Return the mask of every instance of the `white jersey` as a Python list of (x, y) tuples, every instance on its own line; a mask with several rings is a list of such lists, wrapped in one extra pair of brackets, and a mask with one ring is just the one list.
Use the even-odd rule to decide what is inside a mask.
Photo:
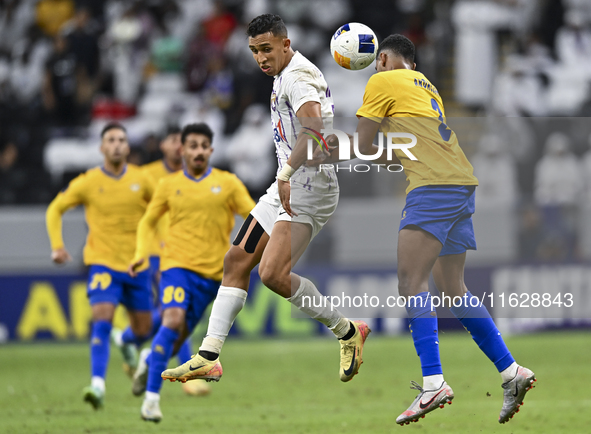
[[(332, 128), (332, 121), (334, 114), (334, 106), (330, 90), (320, 70), (300, 53), (296, 52), (285, 69), (275, 76), (271, 98), (271, 117), (274, 141), (278, 160), (278, 172), (285, 165), (295, 145), (301, 126), (296, 114), (302, 105), (307, 102), (312, 101), (320, 103), (322, 116), (325, 129)], [(331, 192), (338, 191), (338, 183), (335, 171), (324, 168), (322, 170), (302, 165), (291, 178), (292, 183), (309, 191), (324, 192)]]

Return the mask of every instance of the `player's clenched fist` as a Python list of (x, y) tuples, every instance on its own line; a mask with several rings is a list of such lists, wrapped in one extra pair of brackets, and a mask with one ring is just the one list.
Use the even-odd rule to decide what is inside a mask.
[(131, 277), (135, 277), (137, 276), (137, 272), (136, 270), (145, 262), (144, 258), (140, 258), (138, 259), (134, 259), (129, 266), (127, 272)]
[(52, 261), (56, 263), (57, 264), (63, 264), (72, 260), (71, 256), (65, 248), (60, 248), (52, 251), (51, 255)]

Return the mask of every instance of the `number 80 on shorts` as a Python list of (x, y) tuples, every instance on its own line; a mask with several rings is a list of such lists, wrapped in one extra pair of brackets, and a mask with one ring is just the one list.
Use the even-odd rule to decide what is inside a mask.
[(177, 303), (182, 303), (185, 298), (185, 290), (181, 287), (175, 287), (171, 285), (164, 288), (162, 296), (162, 304), (166, 304), (170, 303), (174, 300)]

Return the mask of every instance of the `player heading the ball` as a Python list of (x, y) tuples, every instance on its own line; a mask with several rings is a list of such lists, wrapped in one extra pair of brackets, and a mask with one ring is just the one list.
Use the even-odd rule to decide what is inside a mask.
[(327, 326), (341, 343), (340, 380), (349, 382), (357, 372), (362, 361), (363, 345), (370, 331), (363, 321), (351, 322), (330, 304), (319, 302), (324, 298), (311, 281), (291, 271), (309, 244), (332, 215), (337, 207), (339, 191), (335, 170), (323, 171), (305, 166), (307, 139), (305, 132), (321, 130), (325, 124), (332, 127), (333, 105), (328, 86), (321, 71), (300, 53), (293, 50), (283, 20), (277, 15), (265, 14), (252, 19), (247, 29), (249, 47), (258, 66), (266, 75), (274, 77), (273, 90), (271, 97), (271, 115), (273, 134), (278, 160), (277, 181), (272, 184), (251, 212), (225, 257), (222, 284), (213, 305), (207, 333), (199, 352), (190, 362), (162, 373), (163, 378), (180, 381), (198, 378), (217, 380), (221, 375), (220, 352), (234, 320), (244, 305), (252, 269), (260, 262), (259, 274), (263, 283), (303, 312)]

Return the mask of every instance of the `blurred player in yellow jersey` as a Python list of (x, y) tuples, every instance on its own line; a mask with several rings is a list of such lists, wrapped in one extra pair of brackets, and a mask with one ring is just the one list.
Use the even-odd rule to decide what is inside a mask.
[[(156, 185), (160, 179), (183, 168), (181, 152), (181, 129), (176, 126), (172, 126), (167, 129), (166, 135), (160, 143), (160, 149), (163, 155), (163, 158), (145, 165), (141, 167), (143, 171), (151, 177)], [(168, 224), (168, 219), (166, 215), (158, 221), (157, 234), (154, 238), (150, 250), (150, 271), (152, 275), (154, 283), (158, 284), (159, 278), (159, 259), (163, 248), (165, 235)]]
[[(479, 181), (472, 175), (473, 169), (460, 147), (455, 133), (446, 125), (443, 103), (437, 90), (424, 75), (415, 70), (414, 56), (415, 50), (411, 41), (402, 35), (391, 35), (382, 41), (376, 61), (376, 74), (370, 78), (366, 87), (362, 108), (357, 111), (358, 121), (359, 149), (366, 155), (376, 155), (378, 150), (372, 142), (378, 130), (385, 134), (389, 132), (412, 133), (417, 139), (416, 145), (405, 150), (395, 149), (396, 156), (403, 165), (409, 183), (405, 207), (402, 213), (398, 242), (398, 261), (399, 293), (407, 299), (407, 309), (413, 341), (422, 366), (423, 385), (412, 382), (419, 394), (409, 408), (395, 420), (400, 425), (417, 421), (427, 413), (448, 403), (454, 398), (454, 393), (444, 379), (439, 355), (438, 324), (428, 287), (429, 276), (432, 271), (437, 290), (457, 300), (449, 309), (462, 323), (479, 347), (495, 365), (503, 379), (504, 401), (498, 421), (504, 423), (518, 411), (526, 392), (530, 390), (535, 380), (534, 372), (516, 364), (486, 308), (469, 292), (464, 283), (464, 266), (467, 249), (477, 249), (471, 217), (475, 209), (474, 193)], [(388, 155), (383, 155), (376, 163), (386, 163)]]
[[(92, 310), (91, 360), (92, 384), (84, 390), (84, 399), (96, 409), (102, 407), (105, 391), (105, 378), (109, 357), (109, 337), (116, 306), (121, 303), (127, 308), (131, 326), (136, 336), (147, 338), (150, 332), (152, 301), (150, 279), (146, 264), (140, 267), (136, 276), (132, 278), (126, 273), (127, 267), (134, 254), (137, 226), (153, 194), (153, 183), (145, 173), (137, 167), (126, 163), (129, 148), (126, 131), (123, 126), (113, 123), (105, 126), (101, 134), (101, 151), (104, 155), (104, 166), (91, 169), (75, 178), (49, 205), (46, 216), (48, 232), (52, 250), (52, 258), (55, 263), (61, 264), (71, 259), (62, 239), (62, 214), (74, 206), (83, 205), (89, 230), (84, 252), (84, 263), (89, 266), (88, 295)], [(133, 365), (136, 360), (129, 360)], [(128, 358), (134, 359), (132, 353)]]
[[(160, 179), (182, 169), (183, 163), (181, 152), (181, 129), (177, 126), (171, 126), (167, 130), (163, 140), (159, 143), (163, 158), (140, 167), (152, 179), (155, 186)], [(169, 223), (169, 216), (166, 212), (158, 221), (157, 230), (150, 247), (149, 258), (149, 269), (153, 287), (158, 291), (160, 276), (160, 258), (164, 246), (164, 242)], [(114, 330), (112, 334), (114, 343), (123, 350), (129, 345), (141, 346), (144, 340), (135, 336), (132, 329), (128, 327), (125, 331)], [(209, 394), (210, 387), (204, 382), (183, 383), (183, 389), (187, 394), (197, 396)], [(160, 326), (161, 320), (160, 307), (157, 294), (152, 315), (152, 329), (149, 337), (154, 337)], [(192, 357), (190, 339), (187, 339), (178, 352), (177, 356), (180, 363), (184, 363)], [(145, 389), (145, 382), (135, 378), (133, 393), (138, 396), (142, 395)], [(141, 368), (138, 377), (144, 370), (143, 363), (149, 349), (145, 349), (140, 355), (140, 362)]]
[(139, 225), (136, 252), (129, 268), (130, 275), (135, 276), (147, 261), (151, 239), (155, 236), (158, 220), (168, 211), (170, 221), (161, 262), (160, 301), (162, 308), (162, 324), (152, 342), (151, 353), (147, 360), (147, 382), (145, 398), (141, 410), (143, 420), (158, 422), (162, 417), (159, 405), (159, 393), (162, 383), (161, 374), (173, 354), (191, 333), (207, 307), (216, 297), (222, 276), (224, 256), (230, 245), (230, 235), (234, 225), (234, 215), (238, 214), (246, 218), (255, 205), (246, 188), (235, 175), (209, 166), (208, 162), (213, 151), (212, 144), (213, 134), (207, 124), (190, 124), (182, 130), (182, 153), (185, 165), (184, 170), (161, 179), (146, 212)]

